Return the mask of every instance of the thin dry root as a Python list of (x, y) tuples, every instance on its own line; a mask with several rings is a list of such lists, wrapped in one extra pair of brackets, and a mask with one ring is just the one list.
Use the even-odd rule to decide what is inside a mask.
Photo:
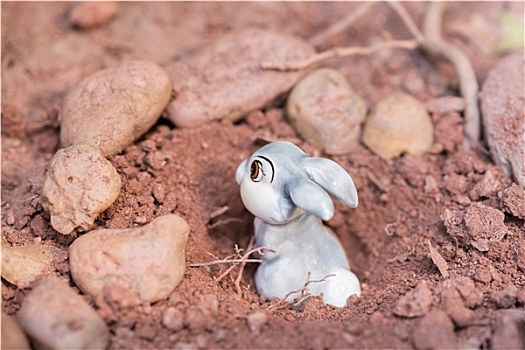
[(231, 273), (235, 267), (240, 266), (237, 277), (234, 281), (235, 288), (239, 296), (242, 292), (240, 285), (243, 273), (246, 263), (259, 263), (263, 261), (260, 259), (251, 259), (248, 257), (252, 254), (257, 253), (260, 255), (264, 255), (264, 251), (276, 252), (275, 250), (264, 246), (262, 247), (252, 248), (254, 241), (254, 237), (252, 237), (246, 249), (246, 253), (242, 254), (243, 250), (235, 246), (235, 254), (230, 255), (221, 260), (217, 259), (212, 261), (200, 263), (193, 263), (188, 265), (191, 267), (204, 267), (223, 264), (231, 264), (231, 266), (222, 273), (216, 280), (218, 282)]
[[(317, 283), (324, 282), (327, 278), (336, 276), (332, 274), (327, 275), (320, 279), (316, 280), (310, 280), (310, 273), (308, 273), (308, 278), (304, 285), (300, 288), (289, 292), (282, 298), (278, 300), (276, 304), (271, 305), (267, 308), (268, 310), (276, 308), (279, 309), (292, 307), (294, 305), (298, 302), (311, 295), (308, 286), (312, 283)], [(299, 293), (300, 291), (301, 295), (292, 301), (286, 301), (292, 294)]]
[(479, 88), (473, 67), (467, 55), (457, 47), (443, 40), (441, 33), (441, 27), (444, 8), (444, 3), (440, 2), (431, 2), (426, 14), (423, 26), (423, 33), (421, 33), (410, 16), (402, 4), (395, 2), (389, 2), (390, 6), (395, 10), (417, 41), (421, 43), (423, 49), (435, 55), (439, 55), (444, 57), (454, 65), (459, 82), (461, 94), (465, 102), (464, 125), (465, 142), (467, 146), (472, 147), (478, 145), (481, 135), (481, 125), (478, 101), (478, 92)]
[(368, 55), (382, 50), (399, 48), (404, 49), (413, 49), (418, 46), (418, 42), (414, 40), (404, 40), (396, 41), (394, 40), (368, 47), (341, 47), (343, 48), (336, 47), (322, 52), (316, 53), (304, 60), (278, 63), (266, 62), (261, 62), (261, 68), (269, 70), (288, 71), (299, 70), (307, 68), (326, 59), (347, 57), (357, 55)]

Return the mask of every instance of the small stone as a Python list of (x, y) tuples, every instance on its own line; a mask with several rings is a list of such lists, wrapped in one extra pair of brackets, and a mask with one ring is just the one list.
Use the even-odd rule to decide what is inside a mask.
[(424, 181), (424, 187), (423, 189), (425, 193), (431, 193), (435, 192), (438, 188), (438, 186), (436, 181), (433, 176), (427, 175), (426, 174)]
[(177, 309), (173, 307), (169, 307), (169, 308), (165, 310), (162, 316), (162, 325), (167, 328), (176, 332), (182, 330), (184, 326), (184, 314)]
[(430, 290), (426, 281), (421, 281), (414, 289), (409, 292), (399, 299), (394, 308), (393, 311), (394, 314), (401, 317), (411, 318), (418, 317), (425, 315), (429, 310), (432, 303), (432, 298), (433, 296), (431, 290)]
[(86, 145), (75, 145), (58, 151), (53, 157), (48, 167), (42, 188), (41, 197), (43, 208), (50, 214), (52, 227), (59, 232), (66, 235), (79, 231), (87, 231), (93, 227), (95, 219), (115, 201), (119, 194), (121, 186), (121, 181), (116, 169), (101, 153), (97, 147)]
[(484, 205), (477, 202), (472, 204), (466, 209), (464, 219), (465, 226), (472, 246), (481, 251), (489, 251), (489, 242), (500, 241), (507, 233), (507, 229), (504, 223), (505, 217), (503, 213), (496, 209)]
[(498, 193), (498, 197), (502, 200), (505, 211), (516, 217), (520, 219), (525, 220), (525, 190), (516, 184), (514, 182), (511, 186)]
[(202, 295), (200, 296), (199, 305), (202, 309), (209, 313), (213, 314), (217, 313), (219, 305), (219, 302), (217, 296), (213, 294), (205, 294), (207, 295)]
[(14, 225), (15, 221), (15, 216), (13, 210), (7, 210), (6, 213), (6, 223), (11, 226)]
[(133, 219), (134, 224), (135, 223), (138, 224), (142, 224), (142, 225), (147, 223), (147, 218), (144, 216), (138, 216)]
[(172, 79), (176, 97), (168, 106), (169, 117), (177, 127), (196, 127), (216, 119), (238, 120), (252, 111), (261, 108), (283, 93), (289, 90), (306, 70), (289, 71), (285, 72), (271, 69), (261, 69), (261, 62), (278, 64), (305, 59), (315, 52), (311, 44), (296, 36), (255, 28), (249, 28), (241, 31), (235, 31), (222, 37), (203, 48), (198, 53), (172, 63), (166, 67)]
[(70, 14), (69, 19), (73, 24), (80, 28), (91, 28), (105, 24), (111, 20), (117, 14), (119, 7), (119, 3), (110, 1), (102, 2), (93, 2), (85, 1), (80, 3), (74, 8)]
[(259, 333), (261, 329), (264, 325), (268, 323), (269, 319), (269, 316), (267, 312), (260, 310), (262, 311), (257, 311), (248, 315), (246, 318), (248, 326), (252, 332), (257, 333)]
[(31, 349), (29, 342), (26, 336), (18, 323), (16, 319), (2, 312), (1, 317), (1, 345), (2, 349), (14, 349), (27, 350)]
[(488, 251), (491, 243), (496, 242), (502, 239), (508, 231), (504, 223), (504, 214), (500, 211), (491, 207), (486, 206), (478, 202), (474, 202), (468, 206), (466, 210), (462, 211), (455, 211), (446, 209), (441, 218), (442, 218), (448, 234), (465, 244), (469, 244), (473, 247), (480, 251)]
[(191, 306), (187, 308), (184, 317), (184, 325), (190, 329), (190, 331), (195, 332), (206, 328), (208, 324), (208, 318), (204, 311), (199, 307), (195, 306)]
[(153, 195), (156, 200), (161, 204), (163, 203), (166, 197), (166, 190), (165, 185), (161, 183), (158, 183), (154, 185), (153, 191)]
[(125, 229), (103, 229), (89, 232), (74, 241), (70, 248), (70, 267), (72, 276), (75, 283), (83, 292), (95, 297), (105, 287), (110, 288), (114, 286), (125, 288), (135, 295), (134, 304), (138, 305), (147, 302), (153, 302), (167, 298), (183, 278), (185, 267), (185, 258), (184, 251), (189, 232), (189, 227), (183, 219), (173, 214), (169, 214), (157, 218), (147, 225), (139, 228)]
[(61, 142), (64, 147), (81, 144), (98, 146), (104, 156), (114, 155), (120, 152), (143, 134), (157, 121), (170, 99), (172, 88), (171, 80), (165, 71), (160, 67), (152, 63), (140, 61), (129, 61), (115, 67), (102, 70), (85, 78), (74, 87), (67, 95), (64, 104), (61, 124), (60, 137)]
[(433, 125), (430, 117), (423, 104), (413, 97), (404, 93), (394, 93), (379, 101), (367, 118), (363, 127), (362, 140), (365, 145), (375, 153), (384, 159), (392, 159), (398, 157), (403, 153), (418, 154), (422, 153), (428, 150), (433, 142)]
[(82, 297), (61, 280), (55, 277), (46, 277), (27, 295), (22, 304), (18, 317), (21, 326), (29, 336), (35, 348), (58, 349), (103, 349), (109, 344), (110, 333), (104, 322)]
[(413, 342), (416, 349), (451, 349), (456, 348), (457, 339), (454, 330), (454, 325), (452, 321), (445, 312), (438, 310), (434, 310), (425, 315), (417, 325), (412, 335)]
[(476, 184), (469, 193), (470, 198), (475, 201), (483, 197), (488, 197), (493, 194), (497, 193), (503, 186), (501, 182), (497, 180), (491, 171), (489, 169), (485, 174), (481, 181)]
[(343, 75), (334, 69), (322, 68), (312, 72), (297, 83), (288, 97), (286, 108), (287, 116), (295, 130), (310, 143), (329, 154), (344, 154), (353, 150), (357, 145), (359, 141), (361, 126), (365, 118), (367, 108), (364, 100), (356, 94)]

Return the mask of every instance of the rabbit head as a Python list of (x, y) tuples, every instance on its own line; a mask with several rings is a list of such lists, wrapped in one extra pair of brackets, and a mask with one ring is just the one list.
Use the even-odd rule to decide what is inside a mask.
[(330, 194), (339, 201), (349, 207), (354, 208), (358, 203), (357, 191), (350, 175), (338, 164), (326, 158), (308, 157), (300, 148), (289, 142), (279, 141), (263, 146), (240, 164), (236, 172), (236, 180), (240, 186), (241, 198), (246, 208), (254, 215), (269, 224), (284, 224), (293, 219), (299, 208), (324, 220), (329, 220), (334, 214), (334, 207)]

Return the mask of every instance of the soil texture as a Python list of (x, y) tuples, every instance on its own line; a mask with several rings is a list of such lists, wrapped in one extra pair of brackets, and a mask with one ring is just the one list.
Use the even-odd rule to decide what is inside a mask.
[[(109, 348), (297, 348), (316, 349), (339, 348), (521, 348), (525, 346), (525, 236), (524, 191), (497, 167), (485, 149), (467, 149), (463, 144), (462, 114), (451, 108), (432, 113), (435, 139), (429, 151), (421, 155), (405, 155), (385, 162), (360, 143), (350, 154), (328, 156), (301, 139), (287, 121), (282, 98), (264, 109), (256, 110), (237, 122), (214, 121), (195, 128), (177, 128), (164, 116), (147, 133), (119, 154), (108, 157), (121, 176), (122, 188), (115, 203), (98, 217), (94, 228), (127, 228), (143, 226), (159, 216), (175, 212), (191, 226), (186, 248), (187, 268), (182, 282), (165, 301), (128, 307), (117, 290), (98, 298), (83, 296), (108, 325), (111, 333)], [(309, 39), (361, 5), (353, 2), (231, 3), (154, 2), (118, 3), (115, 14), (103, 12), (100, 18), (78, 19), (77, 3), (2, 2), (2, 246), (51, 245), (62, 250), (53, 274), (74, 286), (69, 269), (68, 249), (74, 238), (57, 233), (50, 225), (50, 216), (43, 210), (40, 196), (46, 168), (60, 145), (60, 122), (64, 97), (84, 76), (128, 60), (141, 59), (165, 66), (230, 31), (253, 27), (271, 29)], [(234, 174), (240, 162), (269, 140), (290, 140), (312, 155), (330, 157), (350, 172), (359, 193), (359, 206), (353, 210), (336, 203), (336, 216), (327, 223), (342, 241), (353, 271), (362, 283), (362, 297), (350, 298), (345, 308), (324, 306), (320, 297), (311, 297), (298, 310), (258, 296), (254, 287), (255, 264), (247, 264), (237, 284), (238, 266), (218, 282), (228, 263), (196, 268), (189, 265), (225, 258), (248, 245), (253, 234), (253, 216), (243, 207)], [(396, 91), (406, 92), (423, 102), (460, 93), (452, 65), (418, 50), (387, 50), (370, 55), (328, 60), (321, 65), (339, 70), (371, 109), (383, 96)], [(489, 28), (498, 28), (501, 12), (523, 15), (523, 2), (448, 3), (443, 29), (445, 39), (464, 50), (472, 62), (480, 85), (499, 58), (487, 50), (490, 40), (498, 41)], [(346, 31), (329, 39), (322, 47), (365, 46), (391, 39), (411, 39), (410, 33), (387, 3), (376, 3)], [(2, 313), (16, 316), (33, 284), (16, 286), (2, 279)], [(418, 24), (426, 9), (425, 3), (404, 4)], [(472, 29), (467, 35), (458, 24), (463, 21)]]

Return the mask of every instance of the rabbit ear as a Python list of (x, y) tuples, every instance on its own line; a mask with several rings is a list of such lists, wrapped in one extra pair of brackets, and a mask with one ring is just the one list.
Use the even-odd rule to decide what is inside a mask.
[(324, 220), (328, 220), (332, 218), (334, 214), (334, 208), (332, 200), (328, 194), (319, 186), (310, 180), (298, 178), (288, 185), (288, 190), (289, 194), (294, 204), (298, 207)]
[(349, 174), (338, 164), (330, 159), (314, 157), (308, 157), (303, 160), (304, 164), (303, 166), (306, 170), (311, 180), (320, 186), (340, 202), (351, 208), (357, 207), (358, 203), (358, 195), (353, 181)]

